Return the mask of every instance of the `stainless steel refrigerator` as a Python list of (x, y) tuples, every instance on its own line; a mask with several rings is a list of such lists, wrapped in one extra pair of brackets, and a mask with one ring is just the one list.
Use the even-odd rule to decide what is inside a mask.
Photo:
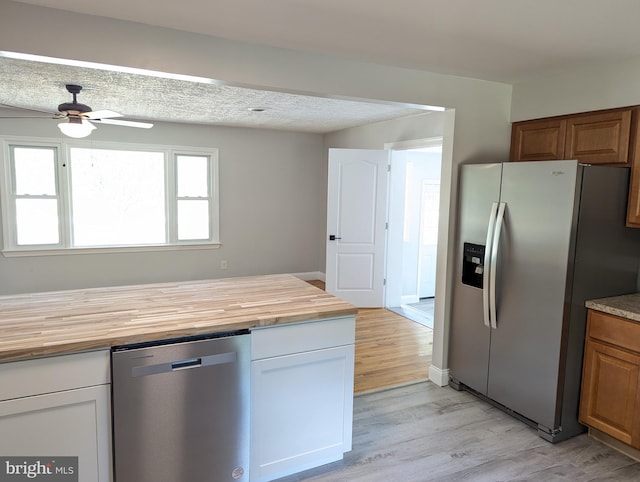
[(625, 228), (625, 218), (629, 171), (625, 168), (586, 166), (567, 160), (465, 165), (460, 170), (456, 270), (450, 335), (449, 360), (451, 384), (454, 388), (470, 390), (537, 428), (540, 436), (552, 442), (563, 440), (586, 430), (578, 421), (578, 411), (586, 320), (585, 300), (628, 293), (637, 291), (640, 250), (640, 230)]

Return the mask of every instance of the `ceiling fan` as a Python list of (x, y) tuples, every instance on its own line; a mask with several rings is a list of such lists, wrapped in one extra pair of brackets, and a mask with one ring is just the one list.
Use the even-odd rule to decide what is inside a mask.
[[(66, 89), (73, 97), (72, 102), (68, 102), (58, 105), (58, 113), (50, 113), (34, 109), (14, 106), (0, 103), (0, 106), (47, 113), (54, 119), (64, 119), (65, 121), (58, 124), (62, 133), (70, 137), (81, 138), (88, 136), (96, 127), (92, 123), (100, 123), (141, 128), (150, 128), (154, 125), (150, 123), (123, 120), (114, 118), (122, 117), (122, 114), (109, 110), (103, 110), (93, 111), (89, 106), (77, 102), (77, 95), (82, 91), (82, 86), (71, 84), (67, 84)], [(42, 116), (0, 116), (0, 118), (34, 118)]]

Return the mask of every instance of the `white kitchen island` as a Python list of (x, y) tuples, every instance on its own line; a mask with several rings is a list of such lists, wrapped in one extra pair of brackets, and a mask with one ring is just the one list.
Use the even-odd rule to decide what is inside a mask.
[(0, 297), (0, 443), (0, 456), (79, 456), (79, 481), (112, 481), (110, 383), (109, 353), (112, 346), (249, 328), (252, 338), (251, 390), (251, 466), (240, 480), (267, 481), (339, 459), (350, 449), (353, 397), (353, 366), (356, 308), (292, 276), (268, 276), (45, 293)]

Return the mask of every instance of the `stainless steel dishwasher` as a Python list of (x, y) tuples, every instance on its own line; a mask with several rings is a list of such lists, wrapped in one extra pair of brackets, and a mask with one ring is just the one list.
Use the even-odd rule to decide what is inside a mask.
[(112, 395), (114, 464), (115, 482), (216, 482), (249, 480), (249, 406), (250, 336), (247, 331), (214, 335), (205, 338), (190, 337), (159, 342), (114, 347), (112, 351)]

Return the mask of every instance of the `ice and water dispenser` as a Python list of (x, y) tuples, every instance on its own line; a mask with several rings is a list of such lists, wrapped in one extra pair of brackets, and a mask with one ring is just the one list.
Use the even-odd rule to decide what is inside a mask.
[(485, 255), (485, 246), (471, 243), (464, 242), (463, 248), (462, 283), (471, 286), (483, 289), (483, 284), (484, 263)]

